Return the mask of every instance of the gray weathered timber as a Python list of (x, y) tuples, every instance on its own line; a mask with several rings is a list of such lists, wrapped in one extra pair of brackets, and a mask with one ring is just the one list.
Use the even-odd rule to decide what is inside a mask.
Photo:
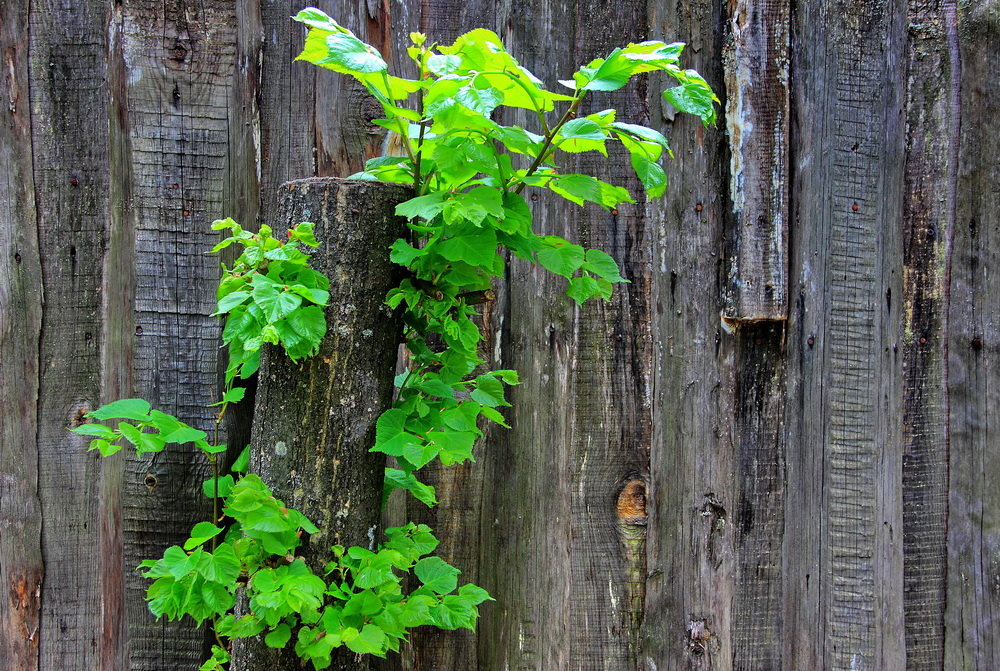
[[(401, 325), (384, 304), (385, 294), (400, 281), (400, 268), (389, 261), (388, 246), (406, 230), (403, 221), (394, 215), (394, 206), (411, 195), (407, 188), (361, 181), (318, 178), (292, 181), (282, 186), (278, 210), (271, 225), (278, 232), (301, 221), (313, 221), (320, 246), (312, 255), (312, 266), (330, 278), (330, 305), (325, 309), (328, 330), (316, 356), (294, 363), (279, 350), (268, 347), (263, 356), (254, 416), (251, 466), (286, 504), (301, 511), (321, 529), (302, 549), (301, 554), (316, 573), (332, 558), (329, 548), (335, 544), (372, 547), (376, 544), (385, 457), (367, 450), (374, 444), (375, 420), (389, 406)], [(291, 647), (280, 651), (267, 648), (258, 640), (239, 645), (234, 654), (233, 671), (291, 671), (301, 666)], [(345, 649), (335, 662), (335, 669), (368, 668)]]
[(957, 9), (955, 2), (909, 2), (907, 14), (908, 50), (906, 105), (906, 156), (903, 222), (903, 328), (899, 344), (903, 364), (902, 397), (902, 480), (904, 603), (907, 669), (941, 669), (944, 661), (944, 609), (946, 596), (948, 492), (948, 311), (955, 219), (958, 149), (957, 124), (961, 113), (956, 98), (959, 90)]
[(954, 223), (955, 238), (948, 338), (950, 402), (950, 476), (948, 518), (948, 572), (944, 669), (966, 671), (1000, 668), (1000, 570), (1000, 453), (997, 422), (1000, 394), (997, 378), (1000, 337), (1000, 277), (995, 270), (1000, 266), (1000, 189), (1000, 135), (997, 131), (997, 110), (1000, 105), (1000, 82), (996, 77), (1000, 38), (1000, 2), (992, 0), (963, 7), (959, 34), (961, 41), (961, 133), (958, 146)]
[(29, 83), (28, 2), (11, 2), (0, 5), (0, 52), (4, 74), (0, 78), (0, 171), (0, 240), (4, 241), (0, 262), (0, 450), (0, 585), (4, 590), (0, 602), (0, 668), (36, 670), (39, 654), (40, 592), (44, 571), (41, 543), (42, 512), (38, 495), (38, 464), (39, 346), (42, 316), (42, 278), (33, 184)]
[[(498, 309), (493, 309), (492, 328), (498, 332), (495, 366), (533, 372), (511, 394), (510, 431), (492, 431), (476, 466), (485, 470), (479, 526), (480, 541), (478, 578), (498, 599), (482, 610), (475, 668), (631, 668), (639, 632), (645, 562), (644, 531), (650, 424), (650, 269), (652, 265), (652, 236), (641, 199), (614, 212), (571, 206), (543, 192), (527, 188), (538, 233), (560, 235), (588, 246), (602, 248), (619, 260), (632, 284), (622, 285), (610, 305), (594, 303), (577, 309), (564, 294), (566, 282), (513, 259)], [(496, 20), (511, 52), (529, 69), (551, 84), (593, 58), (606, 55), (615, 47), (646, 37), (646, 3), (527, 3), (504, 10)], [(621, 120), (643, 123), (647, 118), (643, 81), (611, 94), (594, 94), (581, 114), (616, 107)], [(562, 157), (568, 171), (594, 174), (612, 183), (637, 186), (625, 157), (615, 154), (612, 161), (588, 155)], [(514, 115), (506, 121), (535, 127), (527, 115)]]
[(788, 337), (789, 367), (786, 524), (784, 540), (785, 612), (785, 668), (894, 669), (905, 667), (902, 608), (901, 439), (901, 361), (896, 347), (900, 317), (901, 202), (904, 98), (896, 82), (904, 67), (905, 9), (892, 2), (801, 2), (795, 20), (792, 71), (799, 74), (794, 103), (797, 135), (792, 173), (794, 243), (791, 286), (794, 297)]
[[(642, 646), (635, 668), (729, 670), (732, 666), (736, 624), (733, 620), (733, 577), (737, 569), (734, 536), (737, 495), (733, 475), (738, 443), (733, 429), (736, 341), (720, 320), (727, 271), (722, 240), (731, 207), (726, 189), (727, 146), (721, 128), (701, 128), (696, 119), (678, 115), (658, 102), (653, 104), (651, 123), (668, 133), (676, 158), (665, 166), (672, 177), (665, 199), (650, 203), (649, 216), (655, 229), (653, 341), (656, 347), (653, 371), (653, 434), (651, 451), (647, 591)], [(720, 91), (722, 6), (708, 1), (685, 6), (651, 4), (650, 25), (664, 26), (670, 38), (686, 42), (684, 66), (696, 68)]]
[(787, 315), (788, 218), (789, 60), (790, 3), (785, 0), (731, 0), (727, 5), (728, 38), (725, 53), (726, 119), (731, 155), (729, 194), (736, 228), (727, 241), (731, 248), (727, 253), (729, 279), (725, 307), (726, 317), (741, 320), (784, 319)]
[[(115, 499), (102, 480), (101, 471), (121, 464), (100, 464), (96, 455), (86, 453), (86, 440), (66, 430), (105, 400), (101, 388), (104, 252), (108, 245), (109, 191), (108, 111), (110, 106), (105, 45), (109, 2), (87, 2), (65, 12), (59, 3), (32, 3), (27, 27), (33, 175), (36, 219), (28, 224), (36, 227), (44, 295), (39, 352), (40, 379), (31, 394), (37, 393), (38, 496), (42, 515), (41, 543), (46, 575), (41, 587), (41, 616), (38, 632), (38, 666), (43, 669), (91, 670), (115, 665), (119, 652), (104, 647), (113, 642), (118, 604), (106, 602), (103, 579), (118, 572), (122, 557), (105, 551), (104, 545), (114, 543), (103, 534), (114, 531)], [(110, 621), (101, 622), (106, 605)]]
[[(119, 6), (121, 53), (127, 84), (119, 114), (126, 114), (129, 128), (129, 169), (134, 206), (135, 284), (134, 305), (135, 393), (198, 428), (212, 430), (212, 410), (205, 406), (217, 399), (218, 321), (210, 315), (215, 305), (213, 290), (218, 277), (218, 258), (206, 254), (219, 235), (208, 228), (212, 219), (229, 215), (239, 218), (255, 215), (256, 207), (239, 202), (251, 194), (256, 202), (255, 156), (248, 161), (246, 151), (253, 148), (250, 122), (253, 89), (241, 82), (248, 56), (241, 51), (236, 29), (241, 25), (234, 3), (216, 0), (195, 5), (131, 0)], [(153, 620), (143, 599), (148, 583), (133, 570), (143, 558), (160, 556), (165, 548), (182, 540), (195, 522), (205, 518), (210, 507), (200, 491), (200, 482), (208, 475), (204, 459), (192, 449), (174, 449), (129, 462), (125, 472), (123, 516), (130, 668), (143, 670), (196, 665), (202, 658), (205, 632), (189, 620), (170, 624)]]

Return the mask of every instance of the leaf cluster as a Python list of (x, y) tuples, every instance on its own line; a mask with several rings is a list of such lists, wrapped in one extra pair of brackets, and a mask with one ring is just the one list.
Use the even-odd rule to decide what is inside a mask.
[(231, 235), (214, 246), (212, 253), (234, 244), (240, 244), (244, 249), (231, 268), (223, 267), (223, 277), (218, 288), (216, 316), (225, 315), (226, 321), (222, 336), (230, 354), (226, 374), (227, 387), (237, 378), (245, 378), (257, 371), (260, 361), (260, 349), (263, 343), (280, 344), (292, 360), (314, 355), (326, 331), (326, 322), (322, 307), (329, 302), (329, 282), (326, 277), (309, 266), (309, 255), (301, 247), (317, 247), (313, 223), (303, 222), (288, 230), (286, 242), (274, 237), (271, 227), (264, 225), (257, 234), (246, 231), (234, 220), (228, 218), (212, 223), (213, 230), (227, 230)]
[[(660, 160), (671, 151), (665, 136), (651, 128), (618, 120), (613, 108), (579, 116), (581, 105), (588, 93), (619, 90), (638, 74), (663, 72), (677, 83), (663, 97), (680, 111), (697, 115), (706, 124), (715, 123), (717, 98), (699, 73), (678, 66), (684, 44), (648, 41), (613, 50), (606, 58), (594, 59), (560, 83), (566, 90), (553, 91), (508, 53), (496, 33), (481, 28), (462, 35), (451, 45), (428, 44), (425, 35), (413, 32), (407, 53), (417, 67), (415, 80), (392, 75), (382, 55), (319, 9), (305, 8), (294, 18), (310, 28), (299, 59), (356, 78), (380, 104), (386, 116), (374, 121), (400, 136), (405, 155), (373, 158), (353, 177), (413, 185), (416, 196), (395, 208), (408, 221), (411, 237), (394, 241), (389, 258), (408, 269), (408, 277), (386, 297), (388, 306), (402, 309), (411, 368), (397, 379), (398, 395), (393, 407), (380, 417), (374, 450), (395, 457), (397, 467), (386, 470), (386, 490), (404, 489), (429, 506), (437, 502), (433, 488), (419, 481), (415, 472), (437, 458), (446, 465), (472, 460), (474, 443), (482, 434), (480, 419), (507, 426), (499, 408), (506, 406), (504, 384), (518, 384), (515, 371), (482, 372), (477, 303), (489, 292), (493, 278), (503, 276), (509, 254), (568, 279), (567, 295), (579, 305), (592, 298), (611, 299), (613, 284), (627, 281), (609, 254), (532, 230), (532, 209), (521, 193), (528, 187), (545, 190), (578, 205), (593, 204), (616, 213), (617, 205), (635, 202), (627, 189), (561, 168), (575, 154), (594, 151), (609, 157), (609, 144), (617, 143), (627, 151), (634, 172), (651, 197), (664, 194), (667, 182)], [(500, 122), (503, 107), (527, 110), (536, 123), (534, 129)]]

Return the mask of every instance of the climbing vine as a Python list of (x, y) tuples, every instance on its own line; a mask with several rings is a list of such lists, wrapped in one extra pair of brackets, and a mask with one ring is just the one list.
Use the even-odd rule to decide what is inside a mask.
[[(484, 370), (477, 306), (489, 297), (493, 278), (503, 276), (508, 253), (567, 279), (567, 295), (578, 304), (592, 298), (610, 299), (614, 283), (627, 282), (609, 254), (533, 230), (531, 208), (521, 193), (527, 187), (547, 190), (580, 206), (590, 202), (608, 210), (633, 201), (627, 189), (559, 168), (567, 155), (595, 151), (608, 156), (608, 143), (620, 143), (649, 196), (663, 195), (667, 178), (659, 160), (671, 151), (665, 137), (653, 129), (617, 120), (615, 109), (580, 116), (581, 104), (590, 93), (617, 90), (638, 74), (661, 70), (678, 82), (662, 94), (672, 106), (714, 124), (716, 97), (700, 74), (677, 65), (684, 44), (651, 41), (625, 46), (587, 64), (561, 83), (565, 92), (552, 91), (508, 54), (498, 36), (487, 30), (470, 31), (448, 46), (427, 43), (425, 35), (413, 32), (407, 53), (416, 66), (416, 79), (392, 76), (382, 55), (318, 9), (307, 8), (294, 18), (310, 28), (299, 59), (354, 77), (380, 102), (386, 116), (376, 121), (401, 139), (403, 155), (374, 158), (354, 178), (408, 184), (415, 195), (395, 208), (408, 222), (409, 235), (391, 245), (390, 260), (407, 268), (407, 276), (385, 301), (402, 312), (409, 368), (396, 378), (397, 400), (377, 419), (374, 450), (395, 458), (385, 473), (385, 490), (403, 489), (428, 506), (436, 504), (436, 492), (417, 477), (420, 470), (436, 459), (446, 466), (470, 461), (484, 421), (508, 426), (500, 408), (508, 406), (505, 387), (520, 382), (514, 370)], [(459, 570), (432, 554), (438, 544), (429, 527), (413, 524), (385, 530), (386, 541), (374, 549), (335, 546), (320, 576), (295, 555), (304, 535), (318, 530), (302, 513), (286, 507), (257, 475), (247, 474), (248, 450), (223, 474), (219, 463), (218, 426), (228, 406), (242, 399), (245, 390), (234, 383), (257, 372), (263, 342), (280, 345), (293, 360), (314, 354), (327, 328), (322, 308), (329, 302), (329, 281), (309, 266), (309, 249), (318, 246), (311, 223), (297, 224), (282, 241), (267, 225), (252, 234), (228, 218), (212, 225), (230, 234), (213, 251), (238, 243), (243, 252), (224, 273), (216, 296), (229, 360), (213, 438), (140, 399), (117, 400), (87, 415), (98, 422), (118, 420), (115, 426), (90, 422), (72, 430), (92, 437), (91, 448), (107, 457), (132, 443), (138, 456), (180, 443), (193, 443), (214, 470), (203, 491), (214, 503), (213, 519), (195, 525), (188, 540), (139, 566), (152, 581), (146, 596), (156, 617), (212, 622), (217, 641), (202, 671), (222, 671), (230, 658), (230, 639), (261, 635), (269, 647), (289, 646), (318, 670), (328, 667), (336, 647), (382, 656), (398, 649), (412, 627), (474, 628), (480, 604), (491, 598), (480, 586), (458, 584)], [(535, 124), (533, 130), (500, 122), (503, 107), (526, 109)], [(238, 617), (233, 611), (239, 589), (246, 591), (248, 611)], [(416, 577), (409, 593), (403, 587), (407, 573)]]

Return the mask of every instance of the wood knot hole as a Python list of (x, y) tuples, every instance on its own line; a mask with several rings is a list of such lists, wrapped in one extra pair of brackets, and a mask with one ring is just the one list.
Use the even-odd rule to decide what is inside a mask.
[(619, 494), (616, 507), (619, 523), (627, 525), (645, 525), (647, 521), (647, 493), (646, 483), (639, 479), (633, 479), (626, 483)]

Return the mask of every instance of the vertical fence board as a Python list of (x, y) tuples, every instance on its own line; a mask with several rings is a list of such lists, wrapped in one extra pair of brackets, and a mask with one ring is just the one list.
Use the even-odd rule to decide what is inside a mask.
[(997, 410), (1000, 406), (1000, 386), (997, 381), (1000, 323), (998, 268), (1000, 264), (1000, 227), (997, 214), (1000, 209), (1000, 163), (1000, 144), (996, 111), (1000, 105), (1000, 83), (995, 75), (1000, 64), (1000, 2), (993, 0), (961, 7), (961, 126), (956, 201), (954, 264), (949, 337), (951, 404), (950, 501), (948, 523), (948, 578), (944, 668), (965, 671), (1000, 668), (1000, 487), (1000, 452), (997, 448)]
[(793, 668), (874, 669), (903, 667), (900, 498), (899, 363), (895, 349), (899, 288), (901, 172), (901, 97), (894, 83), (900, 68), (902, 16), (893, 3), (847, 1), (834, 3), (806, 2), (799, 7), (792, 71), (800, 75), (796, 106), (799, 139), (793, 179), (794, 223), (799, 236), (793, 262), (797, 292), (795, 322), (790, 328), (789, 352), (798, 352), (789, 380), (796, 376), (798, 384), (789, 394), (789, 487), (785, 549), (787, 585), (785, 623), (792, 628), (786, 662)]
[(103, 400), (100, 385), (100, 357), (102, 333), (102, 274), (107, 235), (109, 176), (107, 117), (109, 95), (106, 83), (105, 33), (108, 5), (104, 1), (73, 4), (33, 2), (28, 29), (34, 180), (42, 277), (45, 286), (41, 341), (38, 420), (39, 494), (44, 522), (41, 537), (45, 565), (39, 638), (40, 669), (95, 669), (101, 667), (102, 564), (121, 560), (100, 552), (100, 468), (96, 455), (86, 453), (86, 440), (66, 431)]
[(28, 2), (11, 2), (0, 5), (0, 167), (0, 239), (4, 242), (0, 257), (0, 460), (0, 590), (0, 668), (33, 671), (39, 667), (40, 588), (43, 577), (41, 542), (42, 511), (38, 495), (39, 348), (42, 313), (42, 280), (32, 172), (32, 143), (29, 92)]
[(958, 26), (947, 27), (945, 2), (911, 2), (908, 6), (908, 70), (906, 82), (906, 147), (903, 246), (903, 330), (899, 345), (903, 362), (902, 397), (902, 477), (905, 633), (907, 669), (941, 669), (943, 664), (948, 488), (947, 308), (954, 227), (954, 189), (958, 138), (950, 131), (960, 111), (953, 108), (953, 95), (960, 83), (953, 75), (953, 53), (948, 42)]
[[(647, 593), (641, 655), (636, 668), (730, 670), (732, 663), (732, 581), (735, 568), (732, 518), (736, 504), (732, 476), (735, 445), (733, 394), (734, 337), (724, 332), (720, 317), (725, 277), (722, 242), (725, 220), (731, 207), (725, 191), (726, 141), (722, 128), (702, 128), (696, 119), (678, 115), (658, 99), (651, 99), (651, 123), (669, 136), (676, 158), (665, 163), (670, 182), (665, 199), (651, 203), (649, 216), (655, 231), (653, 340), (655, 352)], [(684, 67), (697, 68), (719, 92), (722, 72), (721, 49), (722, 6), (708, 1), (682, 5), (651, 3), (650, 23), (658, 36), (688, 43), (683, 56)], [(670, 81), (653, 81), (649, 89), (657, 92)]]
[[(210, 315), (214, 308), (213, 292), (218, 276), (218, 259), (206, 254), (218, 235), (208, 229), (210, 220), (230, 213), (240, 217), (239, 204), (225, 201), (225, 197), (256, 192), (254, 177), (233, 172), (247, 164), (245, 156), (233, 151), (246, 136), (246, 123), (252, 116), (252, 88), (240, 81), (237, 29), (240, 25), (234, 4), (219, 0), (195, 5), (134, 0), (122, 4), (122, 53), (128, 84), (123, 104), (128, 115), (136, 222), (135, 241), (135, 380), (136, 392), (157, 407), (203, 429), (212, 430), (210, 403), (216, 400), (218, 324)], [(177, 542), (210, 510), (199, 485), (208, 474), (201, 458), (194, 450), (177, 449), (130, 461), (125, 477), (125, 562), (131, 570), (142, 558), (159, 556), (165, 547)], [(143, 601), (147, 582), (129, 570), (127, 588), (131, 666), (135, 669), (160, 669), (194, 664), (202, 659), (204, 631), (188, 621), (177, 623), (154, 622)]]
[(786, 0), (731, 0), (727, 3), (729, 31), (725, 55), (727, 104), (726, 117), (730, 148), (730, 195), (736, 224), (727, 256), (730, 265), (725, 308), (727, 317), (740, 320), (783, 319), (787, 316), (788, 172), (789, 87), (788, 55), (791, 3)]

